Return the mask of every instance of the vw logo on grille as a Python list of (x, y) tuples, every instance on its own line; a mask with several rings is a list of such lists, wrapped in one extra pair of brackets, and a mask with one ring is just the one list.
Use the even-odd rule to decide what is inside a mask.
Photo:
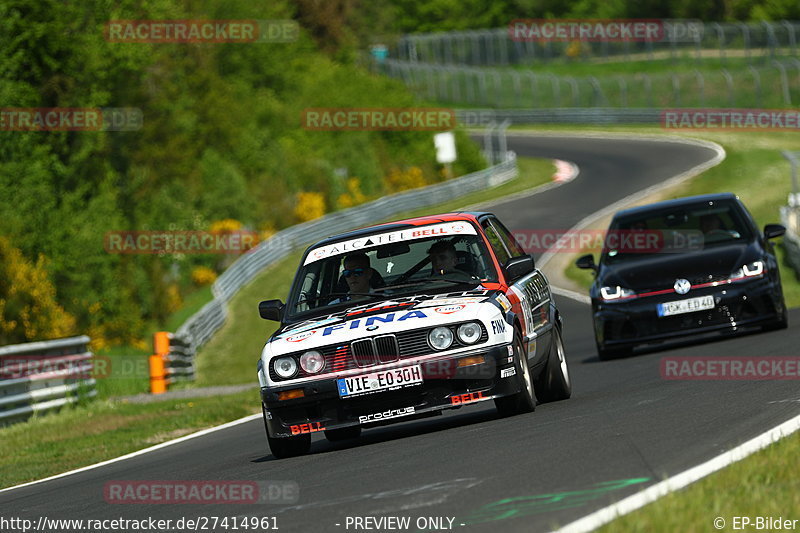
[(688, 293), (691, 288), (691, 284), (688, 280), (684, 279), (677, 279), (674, 284), (673, 288), (674, 288), (675, 292), (681, 295)]

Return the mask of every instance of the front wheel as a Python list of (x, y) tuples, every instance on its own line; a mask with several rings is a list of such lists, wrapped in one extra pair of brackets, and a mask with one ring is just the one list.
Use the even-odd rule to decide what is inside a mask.
[(570, 398), (571, 394), (571, 382), (560, 330), (557, 326), (554, 326), (552, 332), (552, 339), (546, 368), (542, 372), (538, 379), (534, 384), (537, 398), (542, 402), (548, 402), (562, 400)]
[(503, 416), (512, 416), (517, 414), (528, 413), (534, 411), (536, 403), (536, 398), (533, 387), (533, 383), (530, 374), (527, 358), (519, 332), (515, 330), (514, 341), (514, 358), (518, 365), (517, 373), (520, 381), (520, 391), (516, 394), (509, 396), (494, 399), (498, 412)]
[(782, 311), (779, 316), (777, 320), (773, 323), (762, 326), (762, 331), (771, 331), (785, 329), (788, 327), (788, 312), (786, 307), (785, 300), (783, 294), (782, 287), (779, 285), (780, 302)]
[(270, 450), (273, 456), (277, 459), (289, 458), (307, 454), (310, 450), (311, 440), (310, 434), (281, 438), (270, 437), (267, 426), (266, 411), (262, 403), (262, 414), (264, 419), (265, 429)]

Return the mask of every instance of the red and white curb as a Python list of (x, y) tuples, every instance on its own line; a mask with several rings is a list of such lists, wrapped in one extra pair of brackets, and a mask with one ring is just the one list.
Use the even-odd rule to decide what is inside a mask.
[(563, 183), (570, 182), (578, 176), (579, 172), (579, 167), (571, 162), (556, 159), (552, 161), (556, 168), (556, 173), (552, 176), (552, 180), (559, 183)]

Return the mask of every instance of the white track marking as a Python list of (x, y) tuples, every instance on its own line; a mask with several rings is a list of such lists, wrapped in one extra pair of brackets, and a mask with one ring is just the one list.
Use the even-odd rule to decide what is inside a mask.
[(770, 445), (800, 429), (800, 415), (779, 425), (744, 443), (703, 463), (678, 474), (645, 489), (566, 525), (556, 531), (560, 533), (582, 533), (591, 531), (600, 527), (623, 515), (627, 514), (644, 506), (670, 493), (681, 489), (696, 481), (701, 479)]
[(551, 292), (560, 296), (563, 296), (588, 305), (591, 301), (590, 297), (584, 294), (574, 291), (555, 286), (551, 286)]
[(33, 481), (11, 487), (0, 489), (1, 493), (68, 476), (78, 473), (91, 470), (128, 459), (146, 454), (163, 448), (212, 433), (261, 418), (263, 414), (259, 413), (245, 417), (217, 426), (203, 430), (172, 440), (118, 457), (73, 470), (38, 480)]

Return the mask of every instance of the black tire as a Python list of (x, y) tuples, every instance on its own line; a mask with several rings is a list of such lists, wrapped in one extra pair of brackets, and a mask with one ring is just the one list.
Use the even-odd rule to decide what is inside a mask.
[(272, 454), (276, 459), (280, 459), (294, 457), (307, 454), (310, 450), (311, 440), (310, 434), (281, 438), (270, 437), (266, 422), (266, 410), (262, 403), (262, 413), (264, 420), (266, 433), (269, 447)]
[(549, 402), (562, 400), (570, 398), (571, 394), (571, 382), (567, 362), (564, 351), (560, 329), (556, 325), (553, 329), (550, 351), (545, 369), (540, 374), (539, 378), (534, 381), (534, 388), (536, 392), (536, 396), (540, 402)]
[(499, 398), (495, 398), (495, 405), (500, 415), (505, 416), (511, 416), (534, 411), (536, 403), (536, 398), (525, 352), (519, 332), (515, 330), (514, 341), (514, 358), (517, 365), (517, 375), (520, 382), (520, 391), (516, 394), (509, 396)]
[(783, 294), (782, 288), (779, 284), (779, 288), (781, 297), (782, 312), (779, 318), (773, 323), (762, 326), (762, 331), (772, 331), (784, 329), (788, 328), (788, 312), (786, 307), (785, 300)]
[(326, 439), (331, 442), (336, 442), (360, 438), (362, 429), (361, 426), (352, 426), (338, 429), (325, 430), (324, 432)]
[(779, 330), (788, 328), (788, 314), (785, 308), (780, 318), (773, 323), (762, 326), (762, 331), (766, 331), (764, 332)]

